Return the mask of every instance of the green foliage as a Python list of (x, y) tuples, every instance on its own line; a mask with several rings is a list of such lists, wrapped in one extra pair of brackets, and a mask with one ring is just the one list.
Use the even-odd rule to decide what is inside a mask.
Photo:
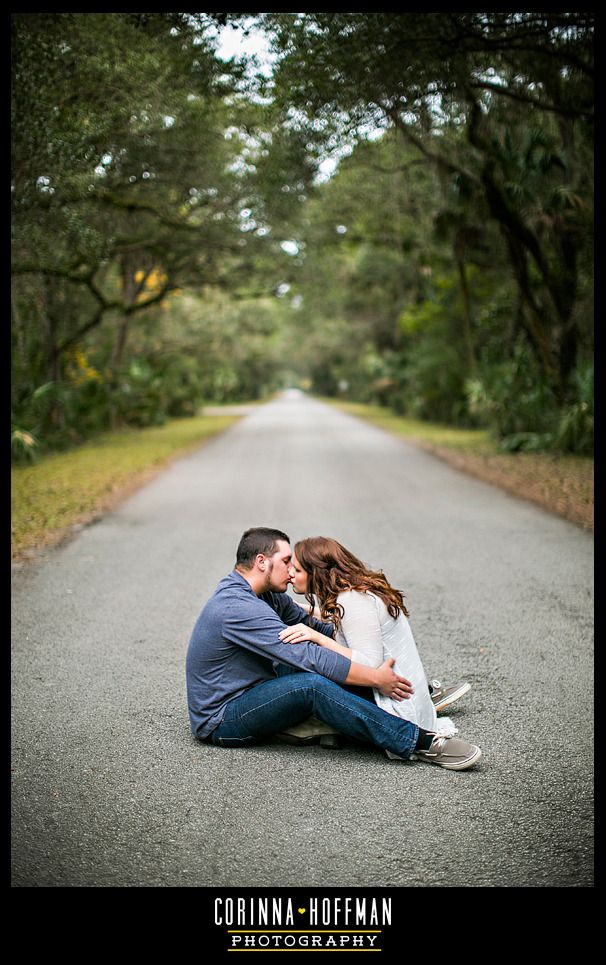
[[(423, 417), (488, 424), (512, 446), (588, 447), (592, 415), (574, 378), (578, 363), (592, 352), (591, 314), (585, 293), (591, 288), (592, 172), (592, 14), (577, 13), (327, 14), (264, 14), (282, 58), (276, 73), (276, 88), (286, 116), (301, 131), (323, 133), (325, 146), (358, 144), (326, 188), (307, 235), (321, 242), (323, 264), (300, 285), (312, 326), (337, 316), (345, 318), (359, 355), (343, 368), (344, 351), (339, 352), (340, 375), (358, 399), (374, 398)], [(327, 257), (333, 263), (331, 294), (323, 313), (309, 287), (328, 274)], [(381, 123), (393, 126), (402, 137), (367, 143), (365, 132)], [(337, 362), (317, 361), (325, 388), (336, 381)], [(347, 230), (338, 250), (331, 232), (339, 221)], [(364, 380), (363, 358), (370, 340), (374, 361)], [(333, 290), (343, 281), (348, 285), (338, 298)]]
[[(201, 400), (259, 396), (265, 392), (271, 365), (259, 343), (230, 327), (229, 345), (191, 346), (190, 333), (174, 324), (167, 339), (152, 305), (165, 303), (169, 293), (190, 290), (198, 303), (210, 285), (241, 297), (243, 290), (272, 289), (286, 257), (265, 222), (269, 211), (284, 219), (294, 205), (283, 193), (281, 207), (271, 206), (275, 178), (302, 181), (296, 198), (305, 190), (311, 171), (296, 139), (285, 131), (256, 140), (253, 128), (262, 111), (235, 93), (242, 71), (215, 58), (206, 15), (167, 14), (67, 14), (14, 14), (13, 27), (13, 418), (18, 429), (11, 446), (17, 458), (79, 441), (112, 425), (157, 425), (172, 415), (193, 414)], [(38, 394), (44, 384), (52, 387), (43, 399)], [(38, 446), (26, 444), (30, 434), (39, 440)]]
[(36, 456), (39, 443), (36, 437), (31, 432), (11, 426), (11, 450), (13, 458), (17, 463), (22, 462), (30, 462), (34, 460)]
[(466, 387), (470, 410), (492, 429), (498, 437), (518, 436), (522, 432), (544, 433), (551, 427), (556, 407), (556, 401), (548, 384), (542, 380), (530, 354), (522, 345), (517, 345), (513, 358), (485, 368), (482, 372), (482, 378), (469, 379)]
[(61, 396), (62, 386), (52, 381), (39, 386), (34, 391), (22, 391), (19, 398), (13, 399), (12, 410), (11, 450), (13, 459), (16, 463), (33, 462), (45, 448), (44, 440), (52, 420), (52, 414)]
[(131, 362), (123, 376), (118, 375), (117, 392), (112, 393), (112, 408), (116, 424), (145, 426), (160, 425), (166, 420), (167, 394), (164, 388), (161, 372), (147, 359), (139, 358)]
[[(13, 14), (13, 165), (12, 453), (15, 461), (31, 461), (54, 447), (67, 447), (115, 425), (155, 426), (176, 415), (193, 415), (201, 402), (260, 398), (292, 379), (319, 392), (390, 406), (399, 412), (461, 426), (486, 426), (511, 450), (549, 447), (588, 453), (593, 435), (592, 312), (592, 15), (580, 13), (333, 13), (259, 13), (280, 57), (272, 79), (251, 78), (243, 62), (226, 63), (215, 57), (213, 23), (239, 23), (244, 14), (114, 13)], [(342, 157), (333, 177), (315, 177), (327, 155)]]
[(485, 370), (482, 379), (467, 380), (466, 389), (470, 410), (480, 418), (483, 424), (489, 426), (505, 451), (538, 451), (554, 449), (586, 455), (593, 453), (593, 366), (587, 366), (575, 376), (576, 401), (562, 408), (558, 403), (552, 388), (541, 376), (534, 361), (526, 349), (518, 344), (513, 359)]
[[(64, 448), (113, 426), (144, 426), (161, 425), (169, 418), (195, 414), (202, 401), (202, 388), (195, 360), (182, 355), (141, 357), (132, 359), (118, 374), (107, 370), (101, 372), (89, 364), (84, 353), (78, 352), (63, 380), (43, 385), (16, 407), (15, 418), (32, 427), (31, 431), (17, 430), (13, 432), (13, 452), (15, 461), (19, 462), (54, 448)], [(60, 420), (53, 417), (60, 411)]]
[(593, 454), (594, 446), (594, 371), (593, 364), (585, 364), (574, 373), (575, 392), (576, 400), (570, 405), (566, 406), (561, 413), (556, 431), (554, 435), (554, 447), (564, 451), (587, 455)]

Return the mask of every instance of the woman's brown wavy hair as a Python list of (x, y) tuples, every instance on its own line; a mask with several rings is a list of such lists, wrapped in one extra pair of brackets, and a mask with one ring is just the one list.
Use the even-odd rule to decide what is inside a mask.
[(344, 615), (343, 607), (336, 601), (339, 593), (350, 590), (365, 592), (371, 592), (383, 600), (390, 615), (396, 620), (400, 612), (408, 616), (408, 611), (404, 604), (403, 593), (390, 585), (381, 570), (377, 571), (370, 570), (352, 553), (337, 541), (331, 538), (318, 536), (304, 539), (295, 544), (294, 553), (299, 563), (308, 576), (306, 598), (313, 607), (317, 599), (323, 619), (332, 622), (338, 629)]

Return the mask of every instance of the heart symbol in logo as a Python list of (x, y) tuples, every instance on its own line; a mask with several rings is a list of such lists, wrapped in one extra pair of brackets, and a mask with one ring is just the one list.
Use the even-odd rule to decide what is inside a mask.
[(301, 914), (304, 914), (306, 912), (306, 908), (298, 908), (298, 912)]

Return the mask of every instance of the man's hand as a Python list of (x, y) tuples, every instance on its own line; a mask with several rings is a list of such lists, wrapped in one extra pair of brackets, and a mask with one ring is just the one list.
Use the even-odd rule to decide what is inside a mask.
[(409, 681), (395, 673), (392, 668), (395, 663), (395, 658), (389, 658), (382, 664), (376, 670), (377, 679), (374, 685), (382, 694), (398, 701), (409, 698), (414, 692), (412, 685)]
[[(376, 669), (352, 662), (350, 667), (350, 671), (345, 681), (346, 684), (376, 687), (382, 694), (398, 701), (409, 699), (414, 690), (410, 681), (396, 674), (392, 669), (395, 662), (395, 658), (389, 658)], [(286, 643), (295, 644), (310, 641), (342, 654), (350, 659), (352, 651), (304, 624), (300, 623), (289, 627), (279, 633), (281, 640)]]
[(319, 633), (312, 628), (304, 624), (301, 623), (291, 626), (280, 632), (280, 639), (285, 643), (295, 644), (309, 641), (314, 642), (318, 642)]

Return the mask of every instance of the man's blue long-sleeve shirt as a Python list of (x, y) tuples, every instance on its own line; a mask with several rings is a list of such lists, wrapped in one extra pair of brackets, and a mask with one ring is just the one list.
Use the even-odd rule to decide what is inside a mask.
[(278, 634), (287, 626), (303, 622), (331, 637), (334, 627), (314, 619), (285, 593), (268, 592), (258, 598), (247, 580), (234, 570), (220, 582), (215, 592), (203, 608), (192, 631), (186, 658), (186, 674), (189, 714), (192, 731), (200, 740), (205, 738), (220, 724), (227, 703), (254, 685), (275, 678), (274, 661), (321, 674), (340, 684), (344, 683), (351, 666), (349, 658), (310, 642), (295, 645), (282, 643)]

